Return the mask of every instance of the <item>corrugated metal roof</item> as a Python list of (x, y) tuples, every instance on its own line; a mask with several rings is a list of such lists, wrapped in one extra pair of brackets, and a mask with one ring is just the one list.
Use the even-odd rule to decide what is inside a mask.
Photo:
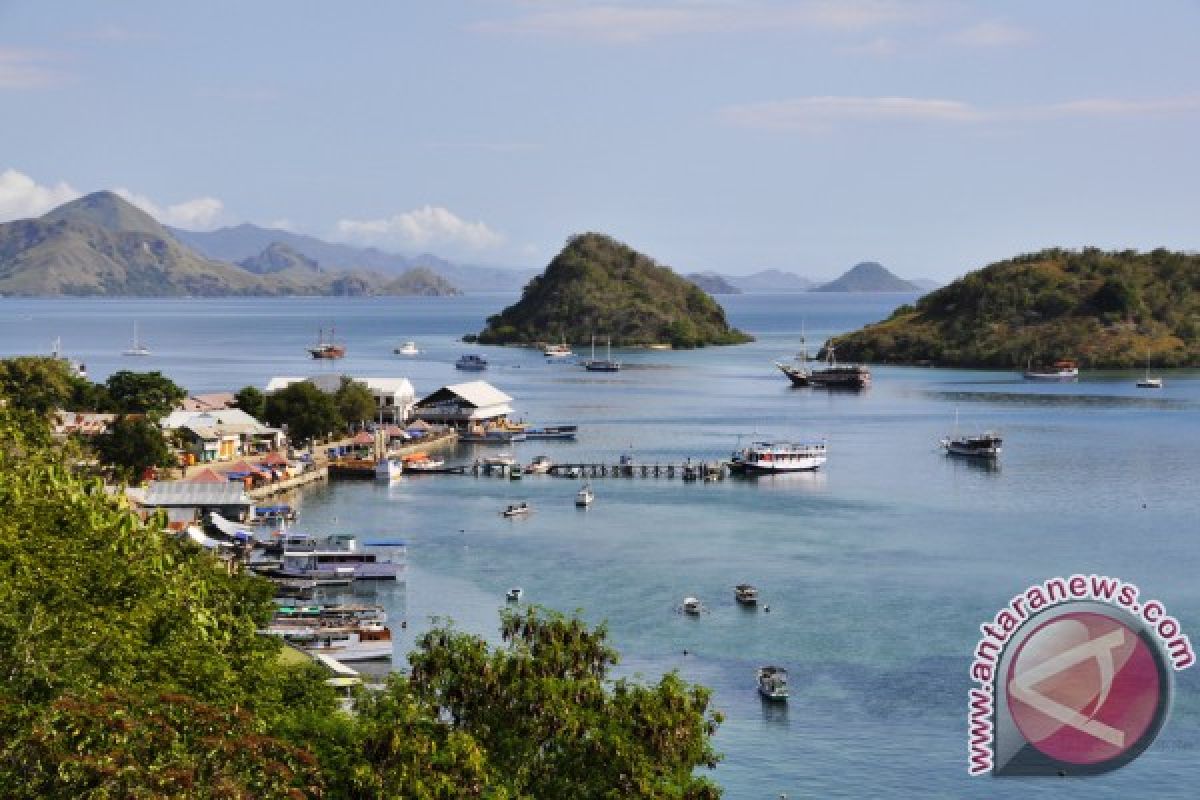
[(252, 505), (253, 501), (245, 494), (244, 487), (234, 482), (220, 483), (202, 483), (183, 481), (156, 481), (150, 483), (143, 502), (144, 506), (159, 507), (242, 505)]
[(427, 403), (442, 401), (447, 398), (447, 394), (455, 396), (468, 404), (477, 408), (503, 405), (510, 402), (512, 398), (485, 381), (478, 380), (445, 386), (424, 398), (416, 405), (421, 406)]

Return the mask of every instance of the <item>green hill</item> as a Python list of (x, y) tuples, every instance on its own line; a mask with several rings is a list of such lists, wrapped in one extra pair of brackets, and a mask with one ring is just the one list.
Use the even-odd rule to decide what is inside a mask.
[(817, 292), (904, 292), (919, 291), (919, 287), (898, 277), (877, 262), (862, 262), (857, 264), (835, 280), (812, 289)]
[(527, 284), (519, 301), (488, 320), (487, 326), (477, 339), (485, 343), (532, 343), (565, 339), (573, 343), (588, 342), (592, 336), (611, 337), (615, 346), (636, 346), (663, 343), (685, 348), (715, 344), (738, 344), (753, 338), (728, 325), (723, 309), (708, 294), (679, 274), (607, 236), (595, 232), (573, 236), (542, 273)]
[(382, 286), (380, 293), (400, 295), (445, 296), (463, 294), (458, 289), (432, 270), (426, 267), (413, 267), (408, 269), (398, 277), (390, 280)]
[(237, 265), (250, 272), (259, 275), (264, 275), (280, 273), (290, 269), (314, 273), (320, 271), (320, 267), (316, 261), (305, 256), (286, 244), (278, 242), (273, 242), (257, 254), (239, 261)]
[(1077, 251), (1050, 249), (989, 265), (922, 297), (914, 306), (901, 306), (890, 318), (838, 339), (839, 358), (878, 362), (1012, 368), (1064, 358), (1077, 359), (1084, 367), (1119, 368), (1145, 365), (1148, 358), (1155, 366), (1200, 366), (1200, 256), (1158, 249), (1148, 253), (1132, 251), (1108, 252), (1092, 248)]

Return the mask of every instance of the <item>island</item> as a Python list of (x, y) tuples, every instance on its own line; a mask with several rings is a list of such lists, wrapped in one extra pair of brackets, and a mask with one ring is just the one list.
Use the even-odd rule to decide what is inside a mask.
[(836, 279), (811, 289), (816, 292), (911, 292), (920, 291), (920, 287), (913, 283), (900, 278), (877, 262), (861, 262), (851, 268)]
[(711, 295), (726, 294), (742, 294), (741, 290), (730, 282), (726, 277), (714, 272), (704, 272), (690, 273), (684, 276), (690, 281)]
[(485, 329), (478, 336), (478, 342), (489, 344), (532, 344), (564, 340), (577, 344), (590, 342), (593, 336), (602, 343), (610, 339), (614, 346), (645, 346), (667, 344), (677, 348), (740, 344), (753, 338), (728, 324), (723, 308), (707, 293), (671, 269), (600, 232), (573, 236), (542, 272), (527, 284), (519, 301), (488, 319)]
[(1157, 249), (1147, 253), (1130, 250), (1111, 252), (1089, 247), (1078, 251), (1054, 248), (991, 264), (895, 310), (891, 317), (839, 338), (836, 351), (841, 359), (869, 362), (967, 367), (1020, 368), (1069, 358), (1091, 368), (1200, 366), (1200, 255)]

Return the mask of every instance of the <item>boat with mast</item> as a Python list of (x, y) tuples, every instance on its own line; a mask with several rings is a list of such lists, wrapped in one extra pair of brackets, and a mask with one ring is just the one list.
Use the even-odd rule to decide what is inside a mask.
[(317, 346), (307, 349), (313, 359), (338, 359), (345, 356), (346, 350), (344, 346), (336, 343), (335, 338), (335, 328), (331, 328), (330, 336), (327, 342), (324, 337), (323, 329), (319, 329), (318, 338), (316, 345)]
[(133, 338), (131, 347), (123, 352), (122, 355), (139, 357), (152, 355), (150, 349), (140, 340), (138, 328), (138, 324), (135, 320), (133, 324)]
[(952, 435), (942, 438), (939, 443), (947, 455), (963, 456), (971, 458), (994, 459), (998, 457), (1002, 448), (1002, 439), (1000, 435), (994, 432), (990, 431), (972, 435), (959, 435), (958, 430), (958, 413), (956, 409), (954, 431)]
[(868, 387), (871, 382), (870, 369), (864, 364), (839, 364), (836, 359), (836, 349), (834, 339), (829, 339), (825, 346), (826, 366), (810, 370), (807, 377), (808, 385), (818, 388), (827, 388), (862, 389)]
[(611, 337), (607, 337), (606, 346), (606, 359), (596, 359), (595, 354), (595, 336), (592, 336), (591, 345), (591, 358), (583, 363), (584, 368), (589, 371), (598, 372), (615, 372), (621, 370), (621, 362), (613, 361), (611, 357)]
[(1136, 388), (1145, 388), (1156, 389), (1163, 388), (1163, 381), (1161, 377), (1152, 377), (1150, 374), (1150, 359), (1147, 355), (1147, 364), (1144, 378), (1136, 382)]
[(800, 339), (800, 350), (793, 359), (799, 366), (778, 362), (774, 363), (789, 379), (794, 387), (810, 387), (810, 371), (808, 367), (808, 357), (806, 341), (802, 328)]

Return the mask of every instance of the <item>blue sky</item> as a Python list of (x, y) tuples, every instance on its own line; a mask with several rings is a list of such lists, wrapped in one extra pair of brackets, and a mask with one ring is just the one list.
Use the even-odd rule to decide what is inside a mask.
[(1200, 5), (1195, 2), (983, 2), (863, 0), (650, 0), (641, 3), (522, 0), (428, 3), (206, 2), (0, 2), (0, 220), (34, 215), (81, 192), (115, 187), (165, 221), (200, 229), (247, 221), (403, 252), (428, 251), (472, 263), (542, 266), (575, 231), (602, 230), (683, 271), (710, 269), (736, 274), (774, 268), (831, 277), (860, 260), (878, 260), (904, 276), (946, 279), (994, 260), (1050, 245), (1195, 249), (1200, 212)]

